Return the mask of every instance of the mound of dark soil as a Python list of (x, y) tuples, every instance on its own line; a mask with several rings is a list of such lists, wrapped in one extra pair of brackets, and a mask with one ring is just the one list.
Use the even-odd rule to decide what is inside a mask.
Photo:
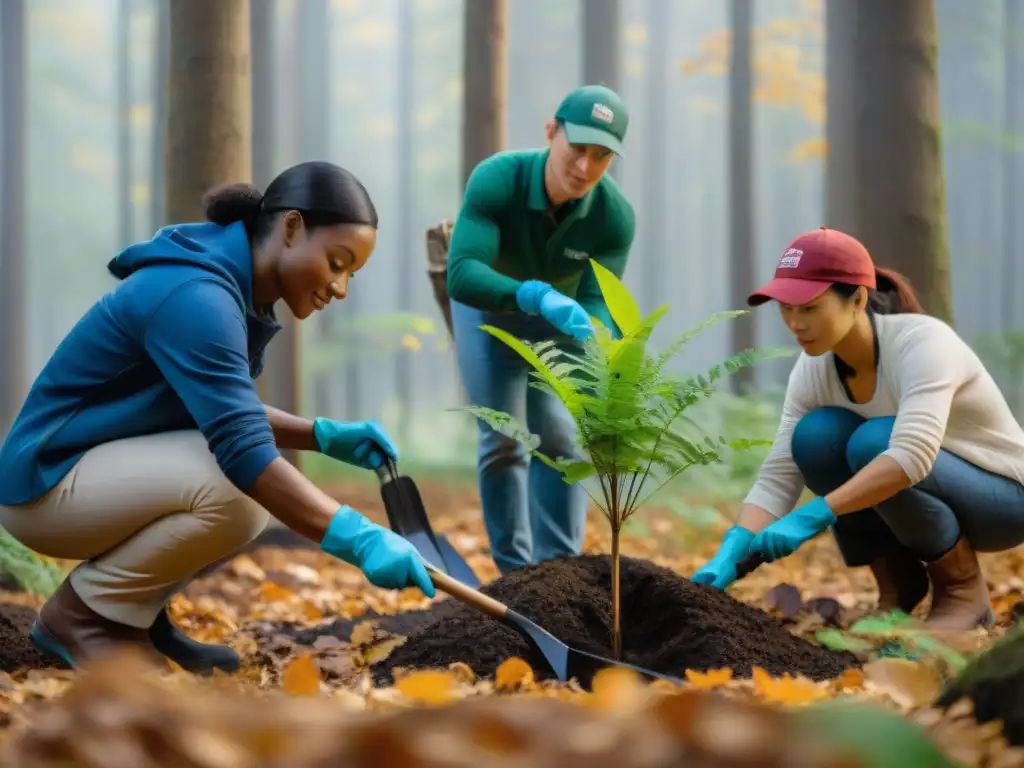
[(979, 724), (998, 720), (1003, 722), (1002, 734), (1010, 744), (1016, 747), (1024, 747), (1024, 629), (1019, 626), (987, 651), (974, 658), (959, 676), (948, 685), (936, 701), (936, 705), (943, 708), (949, 707), (962, 698), (969, 698), (974, 703), (974, 715)]
[(0, 604), (0, 671), (13, 672), (23, 668), (38, 669), (49, 667), (66, 667), (59, 659), (49, 657), (36, 649), (29, 638), (29, 632), (37, 614), (29, 607), (13, 604)]
[[(682, 677), (685, 671), (730, 667), (737, 677), (750, 677), (752, 666), (760, 666), (773, 675), (799, 673), (818, 680), (832, 678), (859, 662), (851, 654), (838, 653), (793, 636), (778, 619), (712, 588), (696, 584), (670, 570), (641, 559), (623, 558), (621, 578), (624, 661), (661, 673)], [(606, 555), (585, 555), (529, 566), (485, 585), (482, 590), (539, 624), (567, 644), (582, 651), (610, 657), (610, 558)], [(374, 668), (375, 680), (386, 685), (395, 667), (416, 668), (445, 667), (454, 662), (465, 662), (479, 675), (488, 678), (502, 661), (515, 655), (527, 660), (541, 678), (551, 674), (536, 648), (513, 630), (463, 604), (448, 598), (412, 621), (423, 622), (408, 635), (409, 640)], [(305, 631), (302, 641), (309, 642), (330, 629), (324, 627)], [(382, 620), (380, 626), (394, 632), (388, 623)]]

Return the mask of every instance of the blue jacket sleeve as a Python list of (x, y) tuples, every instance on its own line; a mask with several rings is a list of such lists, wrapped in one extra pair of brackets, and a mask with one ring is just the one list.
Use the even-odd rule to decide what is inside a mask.
[(150, 318), (143, 336), (144, 348), (198, 425), (221, 469), (234, 485), (245, 492), (279, 453), (267, 415), (250, 376), (244, 316), (234, 299), (226, 290), (211, 280), (195, 279), (175, 289), (159, 306)]

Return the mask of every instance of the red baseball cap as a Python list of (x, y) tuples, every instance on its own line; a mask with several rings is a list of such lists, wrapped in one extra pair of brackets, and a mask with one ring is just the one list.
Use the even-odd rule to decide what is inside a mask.
[(748, 297), (749, 306), (758, 306), (772, 300), (799, 306), (810, 302), (819, 297), (835, 283), (865, 286), (872, 289), (876, 288), (876, 274), (874, 264), (865, 246), (852, 236), (837, 230), (822, 227), (797, 236), (784, 251), (779, 261), (773, 280)]

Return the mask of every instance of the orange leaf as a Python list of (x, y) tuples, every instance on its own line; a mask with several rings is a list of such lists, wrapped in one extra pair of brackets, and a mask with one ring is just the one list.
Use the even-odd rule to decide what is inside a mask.
[(752, 674), (755, 691), (759, 696), (769, 702), (791, 706), (798, 706), (829, 697), (828, 691), (803, 677), (792, 677), (787, 674), (779, 678), (772, 678), (763, 668), (753, 667)]
[(518, 657), (511, 657), (500, 664), (496, 670), (495, 679), (495, 690), (510, 690), (519, 687), (529, 687), (534, 684), (535, 678), (533, 670), (526, 661)]
[(292, 660), (284, 669), (281, 676), (281, 686), (284, 691), (292, 695), (301, 696), (313, 696), (319, 693), (321, 680), (320, 671), (312, 655), (308, 654), (303, 654)]
[(834, 679), (830, 682), (830, 686), (833, 690), (838, 691), (845, 689), (859, 689), (863, 688), (866, 677), (864, 672), (860, 669), (848, 668), (839, 677)]
[(456, 679), (451, 673), (437, 670), (422, 670), (407, 674), (396, 682), (395, 687), (407, 698), (417, 703), (428, 705), (441, 705), (451, 701), (456, 687)]
[(711, 669), (704, 673), (692, 670), (685, 670), (685, 675), (688, 681), (698, 690), (712, 690), (726, 684), (732, 679), (733, 673), (732, 669), (728, 668)]
[(280, 602), (288, 599), (296, 593), (293, 590), (271, 581), (266, 581), (260, 584), (259, 590), (261, 599), (266, 602)]
[(635, 671), (625, 668), (612, 666), (600, 669), (593, 677), (591, 685), (592, 696), (588, 699), (588, 703), (601, 709), (629, 710), (639, 703), (644, 686), (641, 678)]

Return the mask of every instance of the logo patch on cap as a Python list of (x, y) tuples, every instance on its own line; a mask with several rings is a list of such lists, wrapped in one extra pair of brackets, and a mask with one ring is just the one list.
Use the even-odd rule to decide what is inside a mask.
[(794, 248), (788, 248), (781, 256), (778, 266), (780, 268), (797, 268), (799, 264), (804, 251)]
[(614, 121), (614, 112), (607, 106), (600, 103), (595, 103), (593, 106), (591, 115), (593, 119), (610, 124)]

